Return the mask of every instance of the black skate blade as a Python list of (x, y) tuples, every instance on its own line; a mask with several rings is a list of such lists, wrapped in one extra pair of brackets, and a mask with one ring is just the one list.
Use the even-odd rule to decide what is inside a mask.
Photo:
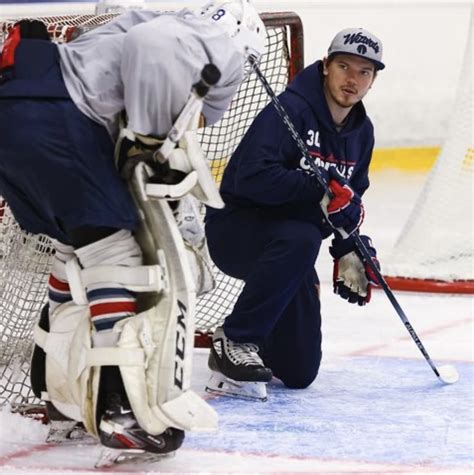
[(95, 468), (106, 468), (129, 463), (155, 463), (174, 456), (175, 452), (171, 452), (164, 454), (159, 454), (147, 452), (139, 449), (130, 449), (126, 450), (120, 449), (104, 448), (95, 465)]

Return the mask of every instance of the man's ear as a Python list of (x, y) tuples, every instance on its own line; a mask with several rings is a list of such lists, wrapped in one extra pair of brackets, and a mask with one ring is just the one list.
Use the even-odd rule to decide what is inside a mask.
[(327, 57), (324, 57), (323, 60), (323, 75), (326, 76), (328, 75), (327, 62)]
[(372, 87), (374, 83), (377, 76), (377, 71), (375, 71), (372, 79), (371, 85), (368, 87), (370, 88)]

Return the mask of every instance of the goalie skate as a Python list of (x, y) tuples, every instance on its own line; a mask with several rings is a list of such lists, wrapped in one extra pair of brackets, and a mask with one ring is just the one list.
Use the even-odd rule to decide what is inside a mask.
[(206, 387), (206, 392), (217, 395), (227, 396), (246, 400), (266, 402), (267, 398), (266, 383), (260, 382), (256, 382), (236, 381), (229, 378), (217, 371), (213, 371)]
[(159, 435), (151, 435), (144, 431), (138, 424), (129, 406), (124, 404), (118, 394), (109, 395), (109, 406), (101, 420), (99, 428), (100, 441), (105, 447), (96, 464), (96, 468), (111, 466), (115, 464), (130, 462), (136, 460), (152, 462), (160, 460), (174, 452), (181, 446), (184, 439), (184, 431), (174, 428), (169, 428)]

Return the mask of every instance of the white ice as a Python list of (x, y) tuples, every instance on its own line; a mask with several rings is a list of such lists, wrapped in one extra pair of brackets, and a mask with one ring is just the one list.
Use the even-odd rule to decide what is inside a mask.
[[(376, 291), (370, 304), (362, 308), (350, 305), (332, 293), (331, 282), (332, 264), (325, 245), (317, 265), (322, 280), (323, 344), (323, 363), (317, 380), (307, 390), (289, 391), (276, 381), (268, 386), (269, 402), (261, 403), (218, 398), (209, 400), (221, 416), (218, 433), (189, 433), (183, 446), (174, 457), (155, 464), (128, 464), (113, 469), (118, 473), (182, 473), (197, 472), (216, 473), (255, 472), (358, 473), (470, 473), (474, 472), (473, 437), (473, 336), (472, 299), (464, 296), (394, 293), (436, 365), (451, 364), (460, 372), (460, 380), (454, 385), (442, 385), (429, 367), (383, 293)], [(3, 410), (0, 414), (0, 475), (98, 473), (93, 468), (100, 449), (89, 443), (59, 447), (45, 445), (46, 427)], [(372, 236), (382, 258), (393, 244), (423, 183), (423, 176), (386, 171), (374, 174), (366, 200), (367, 217), (363, 231)], [(207, 350), (196, 350), (193, 383), (195, 390), (202, 394), (209, 374), (206, 366)]]

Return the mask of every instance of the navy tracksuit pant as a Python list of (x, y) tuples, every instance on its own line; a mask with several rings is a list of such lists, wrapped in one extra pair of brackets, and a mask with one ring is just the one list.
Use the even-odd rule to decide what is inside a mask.
[(322, 240), (319, 228), (311, 223), (280, 217), (267, 210), (248, 208), (241, 208), (214, 214), (206, 223), (206, 232), (211, 258), (224, 273), (244, 281), (245, 285), (230, 315), (226, 318), (223, 326), (226, 336), (235, 342), (252, 342), (261, 346), (264, 363), (290, 388), (304, 388), (311, 384), (317, 375), (321, 359), (321, 327), (320, 304), (317, 286), (319, 282), (314, 267)]

